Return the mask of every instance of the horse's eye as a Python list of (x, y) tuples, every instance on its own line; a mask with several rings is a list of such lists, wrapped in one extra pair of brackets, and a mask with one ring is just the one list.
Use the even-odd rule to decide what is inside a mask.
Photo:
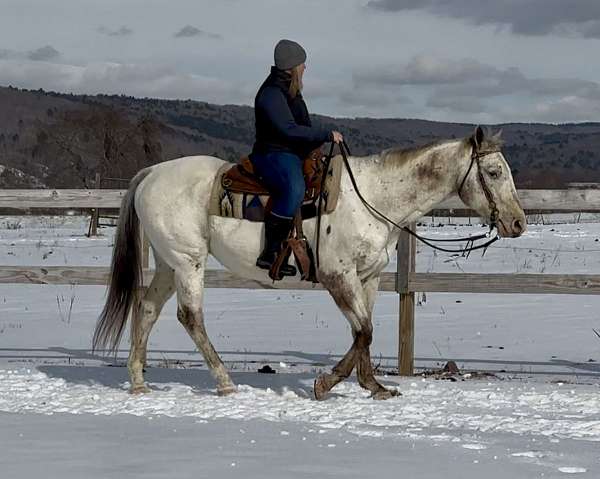
[(493, 170), (488, 172), (491, 178), (494, 179), (498, 179), (501, 175), (501, 171), (497, 170)]

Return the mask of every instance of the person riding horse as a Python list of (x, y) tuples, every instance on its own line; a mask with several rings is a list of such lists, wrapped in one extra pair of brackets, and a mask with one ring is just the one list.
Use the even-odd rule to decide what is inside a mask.
[[(302, 46), (291, 40), (283, 39), (275, 45), (274, 56), (275, 65), (271, 67), (270, 74), (259, 89), (255, 98), (255, 116), (256, 138), (250, 157), (255, 172), (269, 191), (272, 199), (272, 208), (265, 217), (265, 242), (264, 247), (256, 262), (259, 268), (270, 269), (293, 226), (293, 218), (301, 205), (305, 194), (305, 184), (303, 174), (303, 161), (311, 151), (330, 141), (338, 143), (343, 142), (343, 136), (337, 131), (332, 131), (313, 126), (301, 92), (303, 85), (302, 81), (305, 68), (306, 53)], [(295, 276), (296, 268), (291, 265), (283, 264), (279, 272), (285, 276)]]

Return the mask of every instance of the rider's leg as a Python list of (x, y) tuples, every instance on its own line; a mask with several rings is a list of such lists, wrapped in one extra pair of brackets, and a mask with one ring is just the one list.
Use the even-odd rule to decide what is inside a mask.
[[(290, 153), (276, 152), (264, 155), (256, 155), (253, 159), (256, 172), (271, 193), (272, 203), (272, 209), (265, 219), (265, 243), (263, 251), (257, 260), (257, 266), (268, 270), (275, 260), (278, 253), (281, 249), (281, 244), (287, 237), (292, 228), (294, 215), (301, 205), (304, 197), (305, 189), (302, 167), (302, 162), (299, 157)], [(296, 275), (296, 268), (290, 265), (283, 265), (280, 271), (283, 275)]]
[[(257, 266), (263, 269), (270, 269), (278, 254), (282, 248), (282, 244), (289, 235), (292, 225), (292, 220), (288, 218), (282, 218), (271, 212), (265, 216), (265, 240), (264, 247), (256, 262)], [(293, 276), (297, 273), (295, 266), (287, 264), (282, 264), (279, 271), (282, 276)]]

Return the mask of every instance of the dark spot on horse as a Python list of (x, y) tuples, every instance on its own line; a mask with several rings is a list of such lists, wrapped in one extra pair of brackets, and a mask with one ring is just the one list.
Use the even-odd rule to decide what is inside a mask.
[(177, 318), (180, 323), (186, 328), (191, 327), (194, 321), (193, 315), (189, 308), (184, 305), (180, 305), (177, 310)]
[(368, 256), (365, 252), (358, 254), (357, 259), (356, 258), (357, 263), (361, 265), (365, 265), (366, 264), (368, 260)]
[(469, 187), (468, 182), (465, 182), (465, 183), (460, 193), (460, 197), (463, 202), (468, 206), (469, 206), (474, 203), (473, 202), (474, 197), (473, 192)]
[(351, 305), (351, 301), (354, 295), (354, 294), (348, 284), (344, 279), (344, 274), (339, 272), (331, 273), (321, 273), (319, 275), (319, 280), (323, 286), (327, 289), (342, 312), (347, 312), (352, 311)]
[(355, 340), (358, 347), (362, 349), (367, 348), (371, 345), (372, 341), (372, 327), (370, 328), (365, 327), (361, 332), (357, 333)]
[(421, 163), (417, 167), (416, 172), (418, 180), (422, 182), (425, 181), (440, 181), (442, 178), (442, 169), (439, 165), (439, 155), (434, 154), (431, 158)]
[(326, 233), (329, 235), (331, 232), (331, 226), (329, 225), (326, 230)]
[(196, 270), (199, 270), (201, 267), (201, 263), (196, 263), (194, 266)]

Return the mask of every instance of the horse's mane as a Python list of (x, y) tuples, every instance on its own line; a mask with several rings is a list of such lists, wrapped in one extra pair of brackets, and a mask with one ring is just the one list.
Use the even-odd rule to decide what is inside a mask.
[[(442, 146), (454, 142), (461, 141), (456, 139), (446, 139), (442, 140), (438, 140), (422, 145), (414, 147), (393, 147), (382, 151), (379, 156), (383, 162), (387, 163), (402, 164), (422, 155), (425, 151), (433, 149), (438, 146)], [(485, 151), (500, 150), (504, 143), (501, 137), (501, 130), (494, 134), (487, 130), (481, 145), (480, 149)], [(462, 144), (466, 148), (471, 148), (473, 144), (472, 135), (462, 139)]]
[(393, 147), (382, 151), (381, 154), (382, 157), (388, 157), (392, 156), (396, 159), (401, 161), (403, 159), (407, 160), (413, 157), (421, 155), (425, 151), (433, 148), (437, 146), (441, 146), (456, 140), (437, 140), (426, 144), (413, 147)]

